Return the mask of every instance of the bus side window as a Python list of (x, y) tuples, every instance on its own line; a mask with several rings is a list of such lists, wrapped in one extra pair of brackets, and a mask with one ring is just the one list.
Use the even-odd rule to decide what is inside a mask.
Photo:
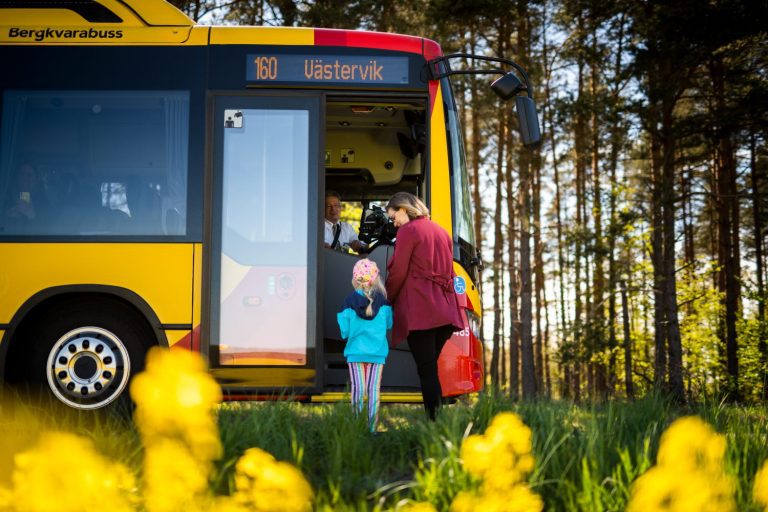
[[(91, 91), (49, 90), (7, 91), (2, 92), (0, 146), (0, 211), (0, 235), (79, 236), (132, 236), (185, 235), (187, 210), (189, 120), (189, 91)], [(14, 170), (26, 162), (30, 155), (48, 189), (40, 193), (34, 190), (12, 191)], [(18, 219), (3, 215), (20, 201), (21, 191), (30, 201), (22, 204), (28, 217), (32, 216), (32, 200), (51, 203), (34, 209), (34, 220)]]
[(144, 234), (162, 234), (161, 215), (161, 204), (162, 200), (160, 194), (161, 185), (150, 182), (137, 176), (131, 176), (126, 181), (126, 189), (127, 203), (131, 212), (132, 230)]

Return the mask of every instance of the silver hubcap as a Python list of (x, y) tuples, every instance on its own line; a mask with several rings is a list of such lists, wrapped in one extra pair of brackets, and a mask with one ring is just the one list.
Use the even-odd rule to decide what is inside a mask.
[(47, 377), (50, 388), (56, 397), (69, 406), (79, 409), (95, 409), (105, 406), (117, 398), (125, 388), (130, 374), (130, 360), (125, 346), (119, 338), (109, 331), (96, 327), (81, 327), (64, 334), (54, 345), (49, 354), (47, 365)]

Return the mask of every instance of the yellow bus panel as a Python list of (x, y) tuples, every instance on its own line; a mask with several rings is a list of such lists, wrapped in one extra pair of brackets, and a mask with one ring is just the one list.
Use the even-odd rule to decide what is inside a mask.
[(194, 271), (192, 287), (193, 285), (192, 324), (193, 328), (200, 326), (201, 322), (202, 298), (202, 266), (203, 248), (202, 244), (193, 244), (193, 251)]
[[(48, 7), (16, 7), (3, 9), (3, 25), (24, 25), (33, 26), (40, 25), (41, 20), (45, 20), (47, 26), (74, 26), (97, 25), (106, 28), (113, 27), (180, 26), (191, 26), (195, 23), (185, 14), (169, 3), (164, 0), (132, 0), (129, 5), (120, 0), (99, 0), (96, 4), (101, 4), (104, 8), (99, 11), (112, 15), (104, 19), (108, 21), (89, 21), (69, 5), (75, 2), (60, 2), (58, 7), (54, 7), (55, 2), (48, 2)], [(95, 12), (91, 7), (90, 12)]]
[[(422, 403), (422, 394), (419, 392), (380, 392), (380, 401), (383, 403)], [(350, 393), (346, 392), (328, 392), (318, 395), (313, 395), (310, 399), (312, 402), (333, 403), (350, 401)]]
[(166, 330), (164, 331), (166, 335), (169, 347), (172, 347), (179, 342), (185, 337), (190, 335), (191, 330), (177, 330)]
[[(192, 283), (190, 278), (193, 274), (193, 244), (128, 243), (6, 243), (0, 254), (0, 298), (0, 323), (9, 323), (16, 312), (28, 299), (40, 291), (51, 287), (69, 285), (103, 285), (119, 287), (133, 291), (144, 299), (153, 310), (162, 324), (189, 324), (192, 320)], [(34, 274), (28, 269), (38, 269)]]
[(120, 0), (100, 0), (105, 9), (98, 11), (107, 16), (96, 20), (85, 18), (74, 3), (61, 3), (61, 8), (2, 8), (0, 16), (0, 43), (7, 44), (32, 45), (177, 45), (183, 44), (206, 45), (209, 27), (196, 27), (194, 22), (174, 6), (163, 0), (145, 0), (132, 2), (130, 6)]
[(452, 238), (452, 225), (451, 198), (447, 139), (445, 125), (445, 115), (443, 106), (441, 85), (437, 86), (431, 114), (431, 153), (431, 170), (430, 174), (431, 188), (430, 192), (431, 200), (431, 219), (444, 227)]
[(300, 45), (314, 45), (314, 29), (306, 28), (264, 27), (249, 27), (245, 26), (237, 27), (234, 26), (230, 27), (211, 27), (210, 44), (256, 44), (285, 46)]

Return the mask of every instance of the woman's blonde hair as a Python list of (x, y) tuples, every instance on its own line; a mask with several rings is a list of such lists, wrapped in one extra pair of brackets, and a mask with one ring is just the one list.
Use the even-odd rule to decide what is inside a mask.
[(416, 196), (408, 192), (401, 191), (394, 194), (389, 201), (386, 207), (386, 210), (392, 209), (396, 211), (403, 207), (410, 220), (421, 217), (429, 217), (430, 213), (429, 210), (423, 202)]

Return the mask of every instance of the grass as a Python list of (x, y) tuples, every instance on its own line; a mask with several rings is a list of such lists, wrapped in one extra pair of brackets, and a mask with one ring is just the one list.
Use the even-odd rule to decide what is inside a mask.
[[(249, 447), (259, 447), (301, 468), (316, 492), (315, 510), (337, 511), (390, 510), (409, 500), (431, 502), (440, 510), (447, 510), (455, 494), (474, 485), (463, 471), (459, 457), (459, 446), (467, 434), (483, 432), (495, 413), (510, 410), (519, 414), (532, 431), (537, 466), (530, 479), (533, 490), (543, 496), (546, 511), (622, 511), (626, 505), (632, 481), (653, 465), (661, 433), (675, 418), (690, 414), (698, 415), (727, 437), (726, 471), (738, 478), (737, 503), (738, 511), (759, 511), (750, 498), (754, 474), (768, 456), (768, 409), (765, 405), (748, 407), (711, 403), (681, 408), (659, 398), (581, 406), (563, 402), (512, 403), (507, 397), (486, 394), (443, 408), (437, 422), (428, 422), (420, 405), (384, 405), (381, 410), (380, 435), (370, 436), (363, 420), (354, 417), (347, 403), (315, 405), (286, 402), (250, 403), (225, 403), (219, 409), (219, 427), (225, 454), (218, 462), (211, 482), (215, 493), (231, 493), (235, 460)], [(140, 473), (142, 451), (137, 432), (128, 420), (112, 417), (75, 415), (26, 406), (20, 414), (36, 417), (36, 428), (19, 430), (4, 410), (0, 424), (0, 454), (7, 454), (31, 443), (39, 431), (48, 428), (66, 429), (94, 439), (101, 452), (126, 463)], [(5, 482), (9, 472), (7, 462), (0, 476)]]

